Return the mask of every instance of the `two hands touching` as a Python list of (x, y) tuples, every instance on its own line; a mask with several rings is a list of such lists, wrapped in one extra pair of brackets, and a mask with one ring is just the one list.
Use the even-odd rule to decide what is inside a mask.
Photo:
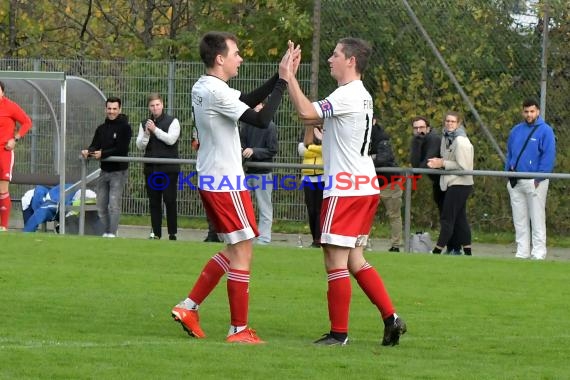
[(295, 45), (290, 39), (288, 42), (288, 48), (282, 59), (280, 63), (278, 72), (280, 78), (288, 82), (295, 78), (301, 59), (301, 49), (299, 45), (295, 46)]
[(441, 158), (429, 158), (427, 164), (428, 168), (436, 169), (441, 168), (443, 168), (445, 164), (444, 165), (444, 160)]

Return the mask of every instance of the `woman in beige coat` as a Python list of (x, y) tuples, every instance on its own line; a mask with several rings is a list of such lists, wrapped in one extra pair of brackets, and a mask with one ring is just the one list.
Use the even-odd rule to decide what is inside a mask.
[[(457, 243), (462, 246), (465, 255), (471, 256), (471, 231), (466, 212), (467, 199), (473, 190), (473, 175), (447, 175), (443, 174), (440, 178), (440, 187), (445, 193), (440, 222), (440, 231), (438, 241), (432, 253), (439, 254), (447, 244), (452, 235), (457, 239)], [(444, 170), (473, 170), (474, 149), (462, 126), (462, 120), (459, 113), (450, 111), (446, 113), (444, 121), (444, 132), (441, 145), (441, 158), (433, 158), (428, 161), (428, 168), (440, 168)]]

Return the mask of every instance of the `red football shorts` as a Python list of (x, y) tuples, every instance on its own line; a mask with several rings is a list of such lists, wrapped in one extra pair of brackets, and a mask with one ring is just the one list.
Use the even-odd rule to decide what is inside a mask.
[(3, 148), (5, 147), (0, 147), (0, 180), (11, 181), (12, 177), (12, 173), (14, 162), (14, 151), (9, 151)]
[(367, 239), (373, 223), (379, 201), (379, 195), (369, 195), (365, 196), (357, 196), (341, 197), (335, 196), (324, 198), (320, 218), (322, 234), (321, 237), (321, 243), (353, 248), (366, 245)]
[(210, 191), (198, 190), (208, 218), (213, 225), (220, 238), (226, 243), (233, 244), (253, 238), (259, 235), (256, 224), (254, 211), (249, 191), (214, 192)]

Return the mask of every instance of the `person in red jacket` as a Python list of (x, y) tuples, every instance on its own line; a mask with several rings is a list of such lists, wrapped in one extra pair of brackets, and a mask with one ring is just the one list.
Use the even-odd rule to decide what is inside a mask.
[[(5, 84), (0, 81), (0, 231), (7, 231), (11, 208), (11, 201), (9, 191), (9, 185), (12, 178), (12, 171), (15, 159), (14, 151), (17, 144), (20, 140), (32, 126), (32, 122), (30, 118), (22, 109), (19, 105), (5, 96)], [(20, 123), (20, 128), (16, 131), (16, 122)]]

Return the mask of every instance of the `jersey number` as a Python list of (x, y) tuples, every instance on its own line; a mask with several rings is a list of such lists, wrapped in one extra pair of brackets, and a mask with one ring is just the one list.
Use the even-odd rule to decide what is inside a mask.
[(369, 141), (368, 142), (368, 137), (369, 137), (368, 133), (370, 129), (370, 119), (368, 114), (366, 114), (366, 127), (364, 135), (364, 139), (360, 153), (361, 153), (361, 157), (362, 156), (368, 155), (368, 152), (367, 145)]

